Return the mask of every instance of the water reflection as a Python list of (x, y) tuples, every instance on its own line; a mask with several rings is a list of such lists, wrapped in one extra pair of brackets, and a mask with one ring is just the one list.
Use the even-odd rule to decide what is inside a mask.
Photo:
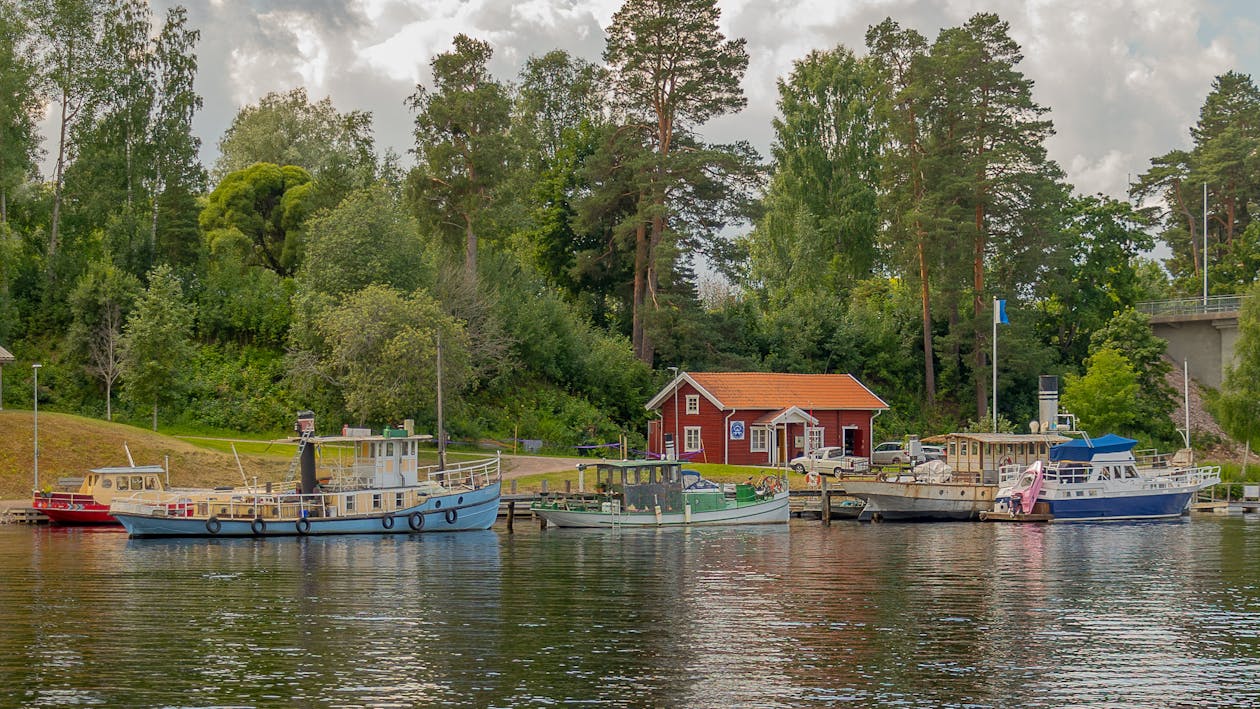
[(440, 703), (506, 707), (590, 702), (626, 706), (804, 706), (856, 702), (910, 706), (1239, 705), (1260, 700), (1260, 572), (1249, 562), (1260, 550), (1260, 523), (1237, 517), (1152, 523), (1044, 526), (967, 524), (794, 526), (687, 530), (560, 530), (278, 540), (130, 540), (116, 533), (0, 526), (0, 705), (413, 705)]

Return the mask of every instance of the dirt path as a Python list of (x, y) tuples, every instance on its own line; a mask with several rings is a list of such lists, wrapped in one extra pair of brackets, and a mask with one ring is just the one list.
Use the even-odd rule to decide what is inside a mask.
[(510, 480), (536, 474), (566, 471), (573, 470), (577, 464), (594, 462), (594, 458), (562, 458), (538, 456), (512, 455), (503, 455), (503, 479)]

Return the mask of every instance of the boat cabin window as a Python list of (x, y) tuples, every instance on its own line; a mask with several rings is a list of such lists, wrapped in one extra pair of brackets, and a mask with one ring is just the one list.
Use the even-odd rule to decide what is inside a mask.
[(125, 476), (120, 476), (117, 480), (117, 489), (121, 491), (130, 490), (129, 479)]
[(154, 476), (149, 476), (145, 478), (145, 490), (153, 490), (157, 489), (157, 478)]
[(373, 509), (381, 510), (382, 504), (382, 498), (381, 494), (377, 493), (373, 494), (372, 505)]
[(345, 512), (353, 512), (355, 509), (355, 500), (354, 495), (347, 495), (345, 498)]
[(139, 476), (131, 476), (131, 486), (133, 490), (140, 490), (144, 489), (143, 477)]
[(105, 489), (109, 489), (113, 486), (113, 482), (110, 478), (106, 477), (101, 481), (100, 486)]
[(1139, 477), (1139, 476), (1135, 467), (1131, 465), (1127, 465), (1124, 469), (1124, 478), (1135, 478)]

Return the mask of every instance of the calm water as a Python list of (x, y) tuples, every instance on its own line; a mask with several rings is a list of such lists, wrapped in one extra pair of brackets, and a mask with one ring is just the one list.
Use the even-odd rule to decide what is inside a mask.
[(1260, 518), (1236, 516), (1155, 523), (1037, 527), (972, 524), (793, 524), (789, 527), (646, 531), (546, 531), (522, 524), (516, 532), (326, 539), (177, 541), (129, 540), (119, 532), (0, 526), (0, 706), (408, 706), (434, 704), (481, 706), (593, 705), (695, 707), (875, 705), (926, 706), (1236, 706), (1260, 703)]

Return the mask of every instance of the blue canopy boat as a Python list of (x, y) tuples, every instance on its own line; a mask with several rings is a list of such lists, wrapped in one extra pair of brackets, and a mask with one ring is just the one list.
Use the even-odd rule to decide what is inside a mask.
[[(1196, 491), (1220, 482), (1220, 466), (1195, 467), (1174, 465), (1163, 455), (1134, 456), (1135, 440), (1110, 434), (1097, 438), (1074, 439), (1050, 448), (1049, 464), (1040, 471), (1041, 485), (1032, 512), (1055, 521), (1077, 520), (1149, 519), (1179, 516), (1185, 511)], [(994, 512), (1018, 518), (1020, 513), (1010, 501), (1026, 471), (1020, 465), (1002, 468), (998, 492), (995, 498)]]

